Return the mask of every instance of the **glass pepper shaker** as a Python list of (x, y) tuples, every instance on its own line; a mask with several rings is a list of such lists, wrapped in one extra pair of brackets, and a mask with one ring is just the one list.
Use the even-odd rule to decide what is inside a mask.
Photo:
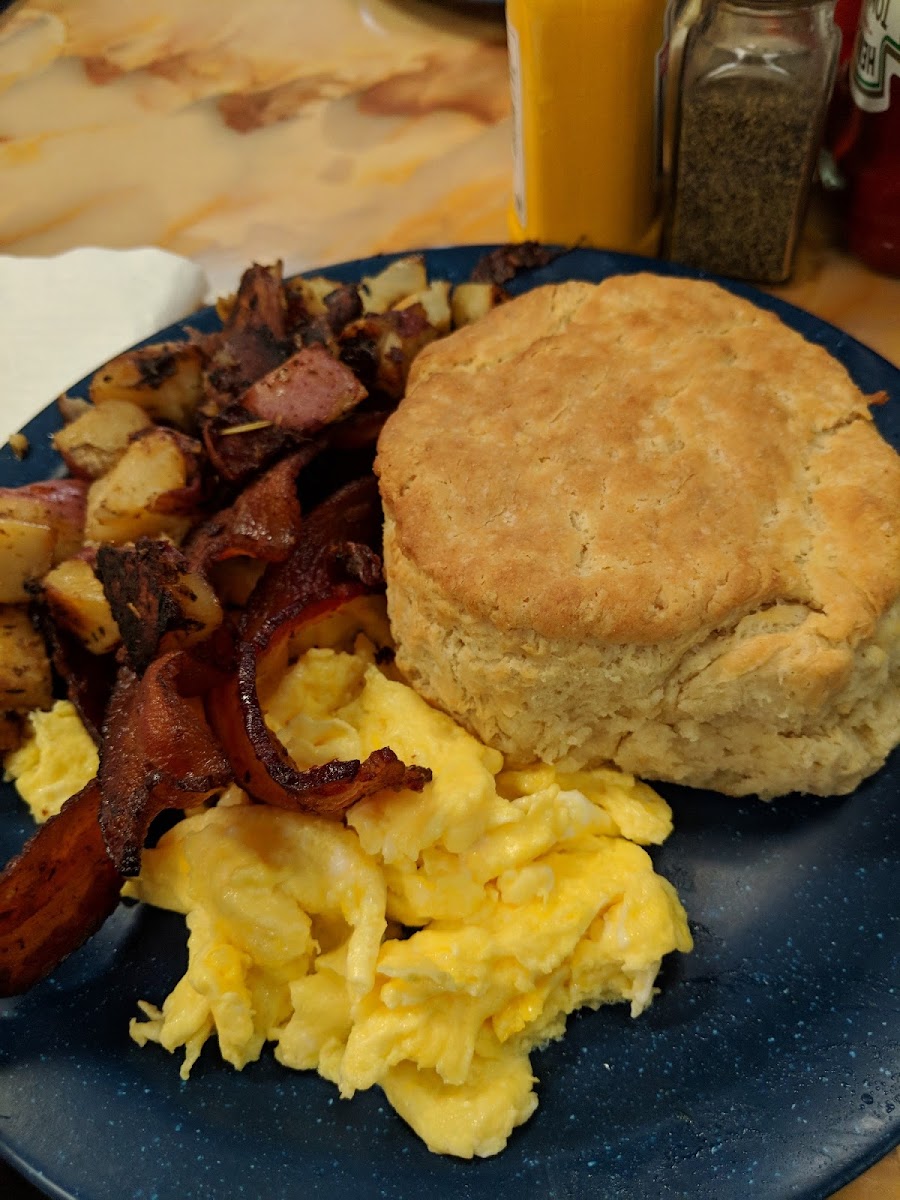
[(834, 0), (711, 0), (688, 35), (683, 58), (675, 139), (674, 190), (668, 215), (667, 246), (670, 258), (703, 270), (772, 284), (788, 278), (823, 135), (823, 127), (841, 38), (833, 20)]

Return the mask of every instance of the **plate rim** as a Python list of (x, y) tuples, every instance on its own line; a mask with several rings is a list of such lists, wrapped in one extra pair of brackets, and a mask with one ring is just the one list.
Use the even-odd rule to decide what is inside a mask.
[[(900, 369), (883, 356), (851, 335), (796, 304), (737, 280), (725, 279), (661, 260), (586, 248), (554, 247), (562, 251), (561, 258), (569, 254), (586, 255), (598, 263), (626, 265), (626, 271), (604, 270), (600, 279), (612, 274), (647, 270), (659, 274), (709, 280), (786, 320), (787, 324), (812, 341), (798, 326), (811, 322), (821, 332), (849, 351), (862, 354), (878, 370), (892, 377), (898, 394), (893, 396), (895, 403), (900, 402)], [(468, 255), (475, 258), (496, 248), (503, 243), (477, 243), (472, 244), (417, 248), (364, 256), (294, 272), (299, 276), (326, 274), (359, 276), (397, 258), (420, 253), (427, 259)], [(74, 1194), (55, 1183), (39, 1165), (31, 1163), (8, 1143), (0, 1127), (0, 1156), (33, 1185), (59, 1200), (72, 1200)], [(878, 1161), (900, 1140), (899, 1123), (891, 1142), (862, 1152), (846, 1161), (842, 1169), (830, 1176), (830, 1189), (839, 1188)], [(168, 336), (184, 338), (193, 322), (215, 320), (215, 305), (208, 305), (137, 342), (136, 346), (151, 344)], [(59, 414), (53, 400), (21, 428), (27, 437), (32, 428), (42, 435), (49, 413)], [(0, 455), (0, 477), (4, 482), (10, 465), (8, 446)], [(811, 1191), (791, 1194), (812, 1199), (831, 1194), (815, 1186)], [(66, 391), (82, 391), (101, 363), (92, 372)], [(829, 352), (844, 363), (844, 355), (828, 346)], [(539, 272), (529, 270), (521, 273), (527, 280)], [(437, 269), (429, 267), (430, 276)]]

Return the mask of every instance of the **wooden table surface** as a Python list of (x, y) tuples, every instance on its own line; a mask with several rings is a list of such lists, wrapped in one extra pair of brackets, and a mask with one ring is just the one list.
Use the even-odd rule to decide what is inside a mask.
[[(466, 15), (420, 0), (29, 0), (0, 29), (0, 253), (48, 255), (82, 245), (125, 247), (152, 244), (186, 255), (205, 268), (212, 293), (230, 289), (248, 262), (282, 259), (288, 272), (381, 251), (507, 239), (506, 214), (511, 176), (509, 103), (503, 22), (494, 15)], [(819, 199), (807, 226), (794, 278), (779, 294), (841, 327), (900, 366), (900, 281), (871, 273), (840, 250), (836, 218)], [(840, 1200), (900, 1200), (900, 1157), (895, 1153), (839, 1193)], [(38, 1193), (0, 1163), (0, 1195), (6, 1200), (32, 1200)]]

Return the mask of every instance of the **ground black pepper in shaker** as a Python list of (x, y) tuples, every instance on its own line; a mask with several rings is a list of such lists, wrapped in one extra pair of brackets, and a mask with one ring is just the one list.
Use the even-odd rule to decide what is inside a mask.
[(840, 40), (833, 19), (834, 0), (794, 0), (790, 3), (714, 0), (688, 35), (683, 62), (675, 142), (674, 191), (669, 214), (667, 248), (671, 258), (697, 268), (761, 282), (780, 282), (788, 277), (816, 163)]

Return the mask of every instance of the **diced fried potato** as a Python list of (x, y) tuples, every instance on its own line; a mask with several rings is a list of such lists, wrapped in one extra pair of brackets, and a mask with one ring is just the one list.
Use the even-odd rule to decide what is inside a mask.
[(296, 277), (284, 283), (287, 291), (301, 297), (304, 309), (312, 316), (327, 315), (327, 308), (325, 304), (325, 298), (341, 286), (339, 282), (320, 276), (309, 278)]
[(90, 386), (90, 397), (95, 404), (102, 405), (111, 400), (124, 400), (140, 406), (154, 419), (167, 422), (184, 429), (192, 427), (196, 408), (201, 398), (204, 354), (198, 345), (188, 342), (171, 342), (129, 351), (119, 356), (95, 373)]
[(483, 316), (502, 301), (502, 291), (497, 285), (487, 282), (465, 282), (455, 286), (452, 290), (450, 304), (454, 329), (471, 323)]
[(7, 519), (50, 528), (53, 540), (52, 562), (56, 563), (76, 553), (82, 546), (85, 509), (86, 485), (78, 480), (58, 479), (9, 488), (0, 488), (0, 521)]
[(92, 653), (101, 654), (110, 650), (120, 641), (120, 635), (101, 584), (89, 563), (83, 559), (74, 558), (65, 561), (50, 571), (43, 579), (43, 595), (56, 621), (77, 636)]
[(377, 275), (363, 278), (361, 288), (364, 313), (383, 313), (405, 297), (425, 290), (428, 286), (427, 274), (423, 257), (419, 255), (413, 255), (393, 261)]
[(73, 397), (64, 392), (57, 398), (56, 405), (63, 420), (67, 425), (91, 407), (90, 402), (80, 397)]
[(152, 422), (146, 411), (136, 404), (123, 400), (109, 400), (99, 406), (88, 406), (83, 413), (54, 435), (53, 442), (72, 474), (84, 478), (95, 479), (107, 473), (124, 453), (133, 435), (151, 426)]
[(215, 310), (220, 320), (224, 325), (234, 309), (236, 301), (236, 293), (234, 292), (218, 297), (215, 302)]
[(24, 460), (30, 451), (30, 442), (26, 435), (20, 432), (12, 432), (8, 438), (8, 443), (15, 457), (20, 461)]
[(162, 497), (186, 487), (190, 465), (175, 436), (165, 429), (155, 429), (131, 443), (111, 471), (93, 482), (88, 493), (85, 536), (88, 541), (120, 543), (135, 540), (142, 535), (152, 537), (166, 535), (177, 541), (186, 533), (191, 519), (177, 512), (162, 511), (157, 507)]
[(159, 653), (192, 645), (206, 638), (222, 623), (223, 615), (221, 605), (211, 585), (199, 571), (192, 569), (185, 555), (166, 538), (144, 538), (120, 547), (105, 543), (97, 549), (95, 570), (120, 633), (124, 654), (131, 667), (141, 674)]
[(345, 354), (349, 347), (358, 352), (361, 347), (366, 358), (373, 358), (376, 366), (374, 383), (376, 387), (392, 398), (399, 399), (404, 392), (410, 364), (423, 347), (438, 337), (438, 330), (429, 322), (423, 304), (417, 300), (405, 306), (400, 306), (381, 314), (370, 314), (348, 324), (341, 333), (340, 342)]
[(0, 711), (28, 711), (35, 708), (48, 708), (51, 702), (51, 668), (43, 640), (34, 628), (24, 607), (0, 604)]
[(29, 597), (28, 584), (37, 582), (51, 568), (56, 537), (49, 525), (36, 523), (7, 516), (0, 516), (0, 604), (13, 604), (27, 601)]
[(424, 309), (429, 323), (440, 335), (449, 332), (451, 324), (450, 293), (450, 285), (448, 281), (436, 280), (424, 289), (404, 297), (393, 306), (398, 310), (420, 303)]
[(223, 621), (223, 610), (214, 589), (199, 572), (189, 572), (180, 578), (177, 584), (169, 589), (169, 593), (180, 607), (185, 622), (184, 627), (166, 634), (163, 640), (164, 648), (187, 647), (205, 639)]

